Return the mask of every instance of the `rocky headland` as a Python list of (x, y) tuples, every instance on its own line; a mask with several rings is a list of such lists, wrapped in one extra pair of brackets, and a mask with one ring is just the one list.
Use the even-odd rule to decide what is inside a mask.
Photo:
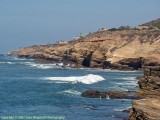
[(131, 70), (137, 70), (142, 68), (142, 66), (155, 66), (160, 65), (160, 30), (158, 27), (154, 27), (147, 23), (148, 26), (143, 25), (133, 28), (122, 27), (118, 28), (107, 29), (96, 31), (98, 32), (91, 33), (85, 36), (81, 36), (75, 40), (65, 41), (54, 44), (44, 45), (36, 45), (29, 47), (10, 52), (9, 55), (21, 57), (34, 59), (39, 62), (62, 62), (66, 65), (70, 65), (74, 67), (82, 67), (99, 68), (108, 69)]
[(135, 92), (136, 91), (126, 91), (120, 92), (114, 91), (116, 92), (111, 91), (101, 92), (102, 91), (90, 90), (86, 91), (81, 94), (82, 97), (94, 98), (103, 99), (132, 99), (132, 109), (122, 111), (122, 112), (126, 112), (130, 111), (129, 116), (129, 120), (160, 120), (160, 80), (160, 66), (154, 67), (156, 66), (152, 67), (151, 66), (149, 67), (143, 67), (144, 75), (138, 78), (139, 80), (138, 82), (139, 86), (139, 90)]
[(132, 101), (132, 109), (130, 113), (130, 117), (129, 120), (160, 120), (160, 86), (160, 67), (145, 67), (144, 70), (144, 76), (140, 77), (139, 80), (138, 85), (139, 83), (139, 89), (136, 94), (136, 96), (140, 98), (140, 99)]

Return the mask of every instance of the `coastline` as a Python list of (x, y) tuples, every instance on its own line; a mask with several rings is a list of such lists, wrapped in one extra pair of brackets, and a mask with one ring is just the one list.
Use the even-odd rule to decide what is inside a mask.
[[(133, 99), (132, 106), (132, 110), (130, 111), (130, 115), (129, 120), (159, 120), (156, 118), (160, 117), (157, 112), (160, 112), (160, 106), (157, 105), (160, 99), (160, 98), (156, 96), (160, 96), (159, 92), (160, 86), (160, 68), (157, 66), (160, 66), (160, 30), (154, 27), (148, 26), (150, 28), (140, 29), (135, 28), (127, 29), (111, 29), (103, 31), (98, 31), (79, 38), (79, 39), (69, 41), (65, 41), (54, 44), (44, 45), (36, 45), (29, 47), (20, 49), (15, 51), (11, 51), (8, 55), (15, 56), (21, 58), (34, 59), (35, 62), (42, 64), (49, 63), (53, 63), (62, 64), (63, 68), (67, 67), (76, 68), (107, 69), (125, 71), (130, 71), (139, 70), (144, 71), (144, 76), (140, 77), (138, 82), (139, 90), (132, 96), (130, 96), (130, 91), (126, 92), (122, 92), (120, 93), (116, 91), (108, 93), (108, 91), (106, 92), (91, 90), (87, 91), (82, 94), (83, 97), (100, 98), (105, 98), (109, 94), (111, 95), (116, 94), (110, 98), (129, 98)], [(150, 109), (155, 112), (150, 112), (152, 114), (149, 114)]]
[(159, 47), (160, 39), (160, 30), (154, 29), (137, 30), (137, 29), (127, 29), (122, 30), (118, 30), (112, 31), (113, 30), (99, 31), (95, 32), (87, 35), (76, 40), (72, 40), (62, 43), (51, 44), (45, 45), (35, 45), (17, 50), (9, 52), (8, 55), (15, 56), (22, 58), (34, 59), (40, 63), (63, 63), (65, 67), (65, 65), (70, 65), (70, 67), (75, 67), (79, 68), (83, 67), (90, 68), (115, 69), (122, 70), (140, 70), (144, 66), (160, 66), (160, 45)]
[[(139, 81), (138, 83), (140, 88), (136, 93), (136, 95), (134, 92), (134, 96), (132, 93), (132, 96), (127, 96), (131, 93), (129, 92), (133, 92), (134, 91), (123, 92), (119, 92), (119, 93), (115, 91), (116, 92), (107, 92), (93, 91), (89, 91), (92, 99), (92, 95), (93, 96), (94, 96), (93, 98), (102, 98), (107, 99), (106, 96), (107, 95), (109, 94), (109, 99), (124, 99), (122, 98), (129, 99), (133, 99), (132, 105), (132, 109), (122, 111), (122, 112), (126, 112), (130, 111), (129, 116), (130, 114), (129, 120), (136, 120), (140, 117), (145, 120), (145, 119), (149, 119), (148, 118), (152, 120), (152, 116), (154, 113), (154, 116), (157, 115), (156, 118), (160, 117), (159, 114), (155, 114), (157, 109), (159, 113), (159, 107), (157, 107), (157, 105), (160, 99), (157, 95), (160, 95), (159, 92), (154, 92), (156, 91), (149, 92), (152, 89), (149, 89), (149, 91), (146, 88), (148, 87), (143, 84), (150, 80), (152, 81), (148, 83), (151, 86), (156, 83), (155, 82), (159, 83), (157, 81), (160, 81), (160, 77), (159, 79), (160, 73), (160, 68), (158, 67), (143, 67), (144, 75), (145, 76), (138, 77)], [(150, 109), (151, 109), (155, 110), (153, 111), (155, 112), (148, 115), (146, 115), (146, 111), (150, 111)], [(154, 108), (152, 108), (153, 106), (154, 105), (150, 106), (146, 105), (149, 103), (155, 103), (154, 106)], [(87, 91), (83, 93), (82, 94), (83, 97), (88, 97), (84, 94), (88, 92)], [(153, 86), (153, 90), (155, 90), (155, 86)], [(155, 78), (156, 81), (154, 82), (153, 82)], [(160, 87), (157, 87), (157, 91), (159, 88)], [(99, 68), (97, 68), (101, 70), (103, 69)], [(39, 63), (43, 63), (45, 62), (41, 62)], [(107, 68), (106, 70), (108, 70)], [(156, 94), (153, 94), (154, 93)], [(146, 109), (143, 109), (144, 108)]]
[(140, 98), (139, 100), (133, 100), (132, 103), (132, 110), (130, 111), (130, 115), (129, 120), (159, 120), (160, 116), (159, 111), (160, 113), (160, 104), (159, 106), (160, 98), (160, 90), (159, 92), (160, 86), (160, 67), (158, 66), (156, 67), (145, 67), (144, 70), (144, 75), (140, 77), (138, 82), (139, 86), (139, 90), (136, 92), (136, 96)]

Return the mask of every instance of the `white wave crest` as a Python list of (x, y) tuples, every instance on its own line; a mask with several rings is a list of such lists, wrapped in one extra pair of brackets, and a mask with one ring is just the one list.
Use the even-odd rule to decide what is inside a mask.
[(85, 84), (91, 84), (101, 81), (106, 80), (104, 78), (98, 75), (89, 74), (84, 76), (79, 76), (75, 77), (77, 76), (65, 77), (46, 77), (41, 79), (46, 80), (61, 81), (68, 82), (72, 82), (73, 84), (79, 82)]
[(133, 71), (125, 70), (115, 70), (109, 69), (105, 69), (102, 71), (111, 72), (116, 72), (120, 73), (118, 72), (123, 73), (131, 73), (140, 72), (137, 70), (131, 70)]
[(120, 83), (115, 83), (118, 85), (124, 85), (122, 86), (126, 85), (129, 85), (134, 86), (132, 85), (137, 86), (138, 85), (136, 81), (128, 81), (130, 82)]
[(136, 77), (126, 77), (122, 78), (118, 78), (118, 79), (129, 80), (136, 80)]
[(47, 64), (39, 64), (34, 62), (30, 62), (26, 61), (28, 62), (20, 61), (18, 62), (16, 61), (12, 62), (0, 62), (0, 64), (4, 64), (15, 65), (13, 64), (20, 65), (24, 65), (34, 68), (43, 69), (47, 69), (58, 68), (62, 68), (63, 64), (64, 63)]
[(66, 90), (62, 92), (74, 95), (80, 95), (81, 93), (81, 92), (73, 90), (74, 89), (68, 89), (70, 90)]
[(128, 110), (132, 107), (130, 106), (126, 107), (115, 108), (114, 111), (118, 111), (121, 112), (125, 110)]
[(117, 91), (128, 91), (128, 89), (123, 87), (115, 86), (111, 87), (108, 87), (112, 90)]
[(0, 62), (0, 64), (16, 64), (13, 62)]
[(62, 63), (50, 64), (40, 64), (32, 62), (33, 63), (25, 64), (28, 65), (31, 67), (34, 67), (40, 69), (49, 69), (56, 68), (60, 68), (64, 65)]

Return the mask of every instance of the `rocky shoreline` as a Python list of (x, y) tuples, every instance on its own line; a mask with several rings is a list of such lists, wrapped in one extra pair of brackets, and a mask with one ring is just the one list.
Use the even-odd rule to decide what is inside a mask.
[(81, 94), (82, 97), (96, 98), (103, 99), (132, 99), (132, 108), (128, 110), (126, 110), (127, 112), (130, 111), (129, 114), (129, 120), (159, 120), (160, 118), (160, 78), (160, 66), (155, 67), (151, 67), (143, 67), (144, 75), (138, 78), (139, 80), (138, 82), (139, 86), (139, 90), (135, 92), (135, 91), (116, 92), (109, 92), (111, 91), (103, 92), (94, 90), (90, 90), (86, 91)]
[[(92, 90), (84, 92), (82, 95), (84, 97), (99, 98), (103, 98), (108, 99), (109, 97), (112, 99), (119, 99), (126, 98), (131, 99), (140, 98), (137, 100), (133, 100), (132, 105), (132, 109), (130, 113), (130, 117), (129, 120), (159, 120), (160, 116), (159, 111), (160, 113), (160, 67), (156, 67), (160, 65), (160, 28), (150, 27), (153, 25), (149, 24), (148, 29), (138, 29), (134, 28), (128, 29), (111, 29), (103, 31), (99, 31), (92, 33), (87, 34), (89, 35), (84, 36), (80, 36), (80, 38), (76, 40), (64, 41), (63, 43), (59, 43), (46, 45), (35, 45), (30, 47), (24, 48), (14, 51), (8, 53), (8, 55), (15, 56), (22, 58), (33, 59), (37, 62), (42, 63), (63, 63), (63, 67), (71, 67), (80, 68), (84, 67), (91, 68), (112, 69), (121, 70), (144, 70), (144, 76), (139, 77), (139, 89), (136, 93), (132, 91), (124, 92), (104, 92)], [(140, 26), (141, 28), (145, 28), (147, 26)]]
[(131, 109), (129, 120), (159, 120), (160, 118), (160, 84), (160, 67), (158, 66), (156, 67), (145, 67), (144, 70), (144, 76), (140, 77), (139, 80), (138, 85), (139, 83), (139, 89), (136, 94), (139, 98), (142, 98), (138, 100), (133, 100), (132, 105), (132, 111)]

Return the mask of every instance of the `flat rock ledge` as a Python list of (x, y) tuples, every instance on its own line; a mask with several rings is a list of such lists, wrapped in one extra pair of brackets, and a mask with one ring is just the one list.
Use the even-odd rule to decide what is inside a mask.
[(102, 92), (94, 90), (89, 90), (87, 91), (82, 93), (81, 95), (82, 97), (95, 98), (99, 98), (102, 99), (100, 98), (105, 99), (136, 99), (135, 94), (135, 92), (133, 91), (119, 92)]

